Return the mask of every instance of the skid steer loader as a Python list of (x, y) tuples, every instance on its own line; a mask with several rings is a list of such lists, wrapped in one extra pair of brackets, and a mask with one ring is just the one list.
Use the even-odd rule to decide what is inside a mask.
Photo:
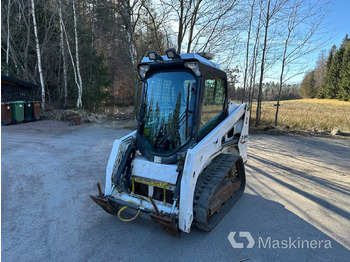
[[(219, 66), (208, 59), (208, 54), (177, 54), (174, 49), (168, 49), (165, 56), (161, 56), (155, 51), (149, 52), (138, 66), (139, 78), (135, 102), (139, 109), (137, 118), (138, 122), (137, 130), (122, 138), (114, 141), (107, 167), (104, 193), (98, 183), (99, 195), (90, 197), (107, 212), (124, 221), (131, 221), (140, 214), (163, 226), (168, 233), (177, 236), (182, 232), (189, 233), (192, 226), (207, 231), (212, 230), (235, 203), (243, 193), (245, 186), (245, 170), (244, 165), (246, 161), (249, 120), (249, 108), (246, 104), (238, 105), (228, 101), (227, 80), (226, 73)], [(125, 209), (130, 214), (123, 214)]]

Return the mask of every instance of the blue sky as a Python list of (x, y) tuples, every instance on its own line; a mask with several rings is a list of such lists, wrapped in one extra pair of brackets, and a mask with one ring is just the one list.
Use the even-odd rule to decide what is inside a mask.
[(331, 44), (335, 44), (338, 48), (342, 42), (342, 41), (346, 34), (350, 34), (350, 1), (348, 0), (335, 0), (335, 4), (332, 9), (331, 12), (331, 18), (334, 19), (334, 31), (335, 36)]
[[(350, 0), (334, 0), (334, 3), (325, 18), (325, 23), (326, 28), (324, 28), (325, 34), (329, 34), (324, 36), (325, 41), (319, 50), (315, 51), (307, 57), (305, 62), (309, 61), (309, 66), (311, 71), (315, 67), (318, 57), (322, 50), (325, 50), (327, 54), (334, 44), (338, 49), (347, 33), (350, 38)], [(278, 74), (275, 73), (280, 69), (278, 67), (276, 72), (274, 71), (267, 72), (264, 80), (265, 82), (272, 81), (278, 81)], [(291, 79), (288, 83), (301, 83), (304, 77), (304, 73)]]

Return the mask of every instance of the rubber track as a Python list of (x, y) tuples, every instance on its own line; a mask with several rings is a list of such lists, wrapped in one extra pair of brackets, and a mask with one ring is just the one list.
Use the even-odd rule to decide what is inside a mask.
[[(198, 228), (205, 231), (211, 231), (218, 223), (230, 209), (243, 193), (245, 184), (245, 180), (244, 165), (239, 156), (228, 154), (221, 154), (214, 159), (198, 178), (194, 195), (194, 220), (193, 225)], [(241, 169), (242, 185), (240, 190), (235, 193), (221, 208), (218, 212), (213, 215), (208, 222), (207, 218), (209, 202), (215, 191), (216, 187), (230, 169), (234, 163), (241, 161), (241, 166), (238, 162), (238, 169)], [(243, 171), (241, 168), (243, 167)]]

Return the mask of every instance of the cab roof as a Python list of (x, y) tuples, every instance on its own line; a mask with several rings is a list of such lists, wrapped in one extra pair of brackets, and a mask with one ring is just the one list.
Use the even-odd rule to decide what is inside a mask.
[[(182, 60), (197, 60), (201, 63), (214, 68), (221, 70), (220, 66), (217, 64), (209, 60), (208, 60), (200, 55), (195, 53), (188, 53), (186, 54), (179, 54)], [(159, 60), (155, 61), (156, 60), (150, 60), (149, 57), (144, 57), (141, 62), (141, 64), (146, 63), (154, 63), (159, 62)], [(169, 58), (165, 55), (162, 56), (163, 61), (176, 61), (176, 59), (171, 59)]]

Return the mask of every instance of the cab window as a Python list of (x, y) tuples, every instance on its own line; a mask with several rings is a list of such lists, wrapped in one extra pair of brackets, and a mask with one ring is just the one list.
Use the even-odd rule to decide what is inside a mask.
[(212, 76), (206, 78), (204, 85), (203, 99), (201, 105), (201, 115), (199, 129), (199, 140), (205, 136), (211, 131), (223, 120), (224, 116), (224, 107), (226, 92), (226, 83), (224, 79), (216, 77), (210, 77)]

